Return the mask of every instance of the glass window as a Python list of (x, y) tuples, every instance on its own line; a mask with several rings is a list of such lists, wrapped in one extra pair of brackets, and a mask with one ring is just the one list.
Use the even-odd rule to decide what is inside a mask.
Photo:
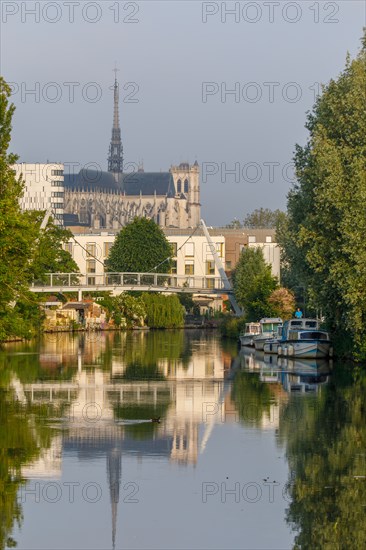
[(213, 279), (207, 279), (206, 282), (206, 288), (210, 289), (214, 289), (215, 287), (215, 280)]
[(171, 265), (170, 273), (173, 274), (177, 274), (177, 260), (172, 260)]
[(69, 252), (72, 256), (73, 252), (73, 243), (71, 242), (67, 243), (65, 243), (64, 247), (65, 251)]
[(185, 179), (184, 184), (184, 193), (188, 193), (189, 190), (189, 186), (188, 181), (189, 180)]
[(104, 257), (107, 258), (109, 256), (111, 248), (112, 248), (113, 244), (113, 242), (104, 242)]
[(219, 256), (222, 257), (223, 257), (223, 243), (216, 243), (216, 250)]
[(232, 268), (232, 261), (226, 261), (226, 269), (229, 270)]
[(180, 179), (177, 182), (177, 193), (181, 193), (182, 191), (182, 183)]
[(87, 242), (86, 247), (87, 256), (96, 256), (96, 244), (94, 243), (88, 243)]
[(215, 275), (215, 264), (213, 260), (210, 260), (206, 261), (206, 275)]
[(172, 254), (175, 258), (177, 255), (177, 244), (178, 243), (175, 242), (171, 243), (172, 250)]
[(266, 236), (266, 243), (271, 243), (272, 241), (272, 236)]
[(185, 275), (194, 275), (194, 266), (193, 261), (191, 264), (190, 262), (186, 262), (185, 265)]
[(192, 257), (194, 256), (194, 243), (190, 242), (185, 244), (185, 256)]
[(255, 243), (256, 241), (256, 236), (250, 235), (252, 236), (248, 236), (248, 242), (251, 243)]
[(96, 261), (94, 260), (87, 260), (87, 264), (86, 265), (87, 269), (87, 273), (96, 273)]

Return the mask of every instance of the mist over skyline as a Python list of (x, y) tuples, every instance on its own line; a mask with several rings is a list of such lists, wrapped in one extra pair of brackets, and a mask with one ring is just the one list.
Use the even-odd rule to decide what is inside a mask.
[(14, 89), (12, 100), (16, 106), (11, 147), (21, 162), (59, 161), (78, 169), (92, 162), (106, 170), (113, 115), (113, 68), (117, 65), (120, 88), (120, 120), (126, 165), (134, 166), (142, 162), (146, 171), (165, 171), (183, 161), (198, 162), (201, 169), (201, 198), (203, 218), (211, 225), (223, 225), (235, 218), (242, 220), (246, 213), (258, 207), (284, 208), (293, 176), (290, 164), (296, 143), (304, 144), (307, 136), (304, 124), (322, 83), (326, 84), (344, 68), (347, 50), (353, 58), (359, 50), (363, 27), (365, 23), (365, 2), (105, 2), (1, 2), (1, 73)]

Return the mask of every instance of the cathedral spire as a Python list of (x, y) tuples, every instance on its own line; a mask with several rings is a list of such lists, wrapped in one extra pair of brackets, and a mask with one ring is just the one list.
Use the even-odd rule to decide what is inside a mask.
[(108, 166), (108, 171), (114, 174), (117, 182), (118, 180), (118, 176), (123, 173), (123, 148), (121, 140), (121, 132), (119, 124), (119, 86), (117, 80), (117, 69), (114, 69), (115, 74), (114, 91), (114, 108), (113, 119), (112, 136), (109, 149)]

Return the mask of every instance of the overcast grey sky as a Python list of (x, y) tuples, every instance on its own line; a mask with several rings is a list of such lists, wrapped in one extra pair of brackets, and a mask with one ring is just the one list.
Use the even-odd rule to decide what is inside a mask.
[(112, 124), (113, 100), (111, 88), (114, 78), (113, 69), (116, 62), (121, 90), (120, 116), (125, 162), (143, 161), (146, 171), (166, 170), (173, 164), (197, 159), (201, 167), (201, 192), (202, 214), (209, 225), (222, 225), (258, 207), (284, 208), (292, 177), (291, 161), (295, 143), (305, 143), (305, 113), (311, 108), (320, 83), (326, 83), (343, 69), (347, 51), (356, 56), (366, 19), (364, 1), (291, 2), (281, 1), (248, 2), (152, 1), (122, 2), (115, 0), (96, 2), (73, 1), (17, 2), (2, 0), (1, 5), (1, 73), (14, 87), (13, 100), (17, 108), (14, 121), (12, 148), (23, 162), (58, 161), (83, 166), (94, 162), (105, 169)]

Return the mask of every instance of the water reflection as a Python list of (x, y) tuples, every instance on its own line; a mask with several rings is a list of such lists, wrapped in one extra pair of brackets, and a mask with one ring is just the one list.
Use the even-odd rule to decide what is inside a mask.
[[(285, 497), (275, 507), (282, 515), (282, 526), (278, 525), (277, 547), (288, 547), (293, 537), (286, 523), (297, 532), (296, 544), (302, 548), (327, 547), (328, 541), (342, 540), (346, 549), (348, 542), (360, 544), (361, 515), (365, 510), (362, 454), (365, 450), (365, 378), (352, 379), (325, 361), (299, 361), (260, 355), (220, 341), (214, 333), (177, 331), (155, 332), (136, 331), (129, 333), (61, 334), (47, 337), (40, 343), (11, 345), (0, 356), (0, 380), (1, 452), (0, 481), (4, 490), (0, 537), (1, 546), (13, 546), (17, 538), (23, 547), (28, 547), (35, 508), (25, 503), (25, 533), (20, 529), (13, 536), (14, 526), (22, 514), (19, 496), (21, 486), (33, 489), (40, 480), (63, 483), (66, 471), (80, 465), (77, 475), (82, 477), (88, 468), (99, 482), (97, 464), (102, 463), (108, 492), (109, 522), (109, 538), (114, 546), (121, 530), (118, 526), (123, 520), (118, 509), (125, 503), (126, 490), (130, 499), (139, 488), (135, 481), (126, 484), (122, 479), (123, 464), (144, 465), (150, 472), (153, 464), (168, 464), (173, 470), (163, 470), (167, 486), (175, 482), (183, 466), (185, 484), (192, 483), (201, 462), (209, 472), (217, 458), (227, 473), (226, 479), (246, 475), (242, 465), (249, 446), (254, 457), (251, 466), (259, 478), (275, 467), (277, 480), (282, 474)], [(242, 547), (242, 520), (239, 515), (231, 531), (230, 547)], [(204, 513), (199, 504), (189, 501), (196, 513), (189, 528), (197, 535)], [(214, 531), (212, 536), (207, 532), (200, 545), (195, 538), (188, 547), (215, 546), (221, 531)], [(248, 545), (263, 547), (266, 543), (258, 523), (257, 538)], [(39, 547), (51, 544), (40, 529), (34, 539)], [(352, 504), (352, 495), (360, 508), (351, 521), (346, 514)], [(151, 538), (140, 542), (141, 546), (164, 547), (162, 540), (155, 538), (151, 544)], [(255, 434), (263, 434), (268, 440), (268, 455), (261, 455), (261, 437)], [(66, 535), (61, 534), (56, 546), (68, 548)], [(172, 507), (160, 499), (159, 503), (167, 517)], [(218, 525), (223, 512), (219, 502), (215, 512)], [(286, 457), (282, 469), (274, 464), (284, 453)], [(120, 543), (125, 547), (134, 544), (131, 537)], [(229, 448), (221, 445), (230, 436)], [(81, 538), (78, 547), (85, 547), (85, 540)], [(324, 523), (324, 535), (318, 535)], [(274, 516), (274, 508), (266, 512)], [(351, 522), (352, 532), (345, 524)], [(158, 416), (161, 422), (151, 422)], [(182, 547), (179, 539), (175, 547)]]

